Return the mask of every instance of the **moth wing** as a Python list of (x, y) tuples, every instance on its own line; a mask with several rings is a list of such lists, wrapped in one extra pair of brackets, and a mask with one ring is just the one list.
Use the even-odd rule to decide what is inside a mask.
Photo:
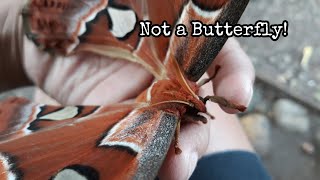
[(37, 131), (47, 128), (66, 124), (67, 123), (71, 123), (77, 119), (93, 115), (97, 110), (101, 111), (102, 108), (98, 106), (52, 106), (41, 104), (37, 104), (30, 101), (28, 99), (16, 97), (12, 97), (7, 99), (0, 102), (0, 117), (1, 121), (0, 126), (0, 140), (5, 140), (9, 138), (15, 138), (28, 135)]
[(148, 40), (139, 37), (139, 29), (138, 22), (145, 19), (147, 13), (146, 9), (147, 1), (143, 0), (116, 0), (112, 1), (104, 0), (71, 0), (67, 1), (61, 0), (54, 0), (50, 1), (44, 0), (29, 0), (23, 10), (24, 28), (28, 37), (33, 41), (41, 48), (45, 50), (66, 55), (82, 51), (86, 51), (110, 57), (115, 59), (119, 58), (142, 64), (148, 70), (156, 76), (159, 80), (164, 72), (161, 61), (154, 52), (153, 47)]
[[(178, 116), (170, 113), (149, 107), (142, 107), (132, 103), (131, 105), (117, 105), (104, 107), (100, 107), (89, 115), (81, 117), (61, 119), (58, 124), (48, 124), (44, 127), (27, 134), (13, 136), (3, 139), (0, 143), (0, 179), (112, 179), (151, 179), (155, 177), (164, 159), (172, 140)], [(17, 112), (23, 110), (17, 106), (25, 106), (26, 104), (18, 103), (14, 105), (7, 104), (8, 108), (13, 105), (17, 114), (23, 113), (26, 117), (26, 112)], [(10, 122), (10, 120), (16, 121), (14, 115), (9, 114), (7, 118), (1, 117), (3, 121)], [(56, 114), (60, 110), (45, 115), (46, 119), (61, 115)], [(29, 115), (34, 117), (34, 115), (30, 110)]]
[[(115, 0), (111, 1), (105, 0), (71, 0), (67, 1), (61, 0), (28, 0), (28, 2), (23, 10), (24, 24), (27, 36), (43, 49), (64, 54), (68, 54), (81, 51), (87, 51), (114, 58), (119, 58), (142, 64), (148, 70), (158, 79), (162, 79), (166, 78), (166, 71), (162, 64), (163, 62), (167, 63), (172, 58), (177, 60), (183, 72), (189, 80), (197, 81), (206, 70), (227, 40), (227, 36), (217, 37), (219, 36), (207, 37), (204, 36), (196, 37), (191, 36), (192, 30), (191, 21), (198, 20), (205, 24), (215, 24), (215, 22), (235, 24), (239, 19), (249, 0), (216, 0), (212, 1), (202, 0), (166, 0), (160, 1), (152, 0), (148, 1), (144, 0)], [(139, 37), (140, 29), (139, 22), (143, 20), (149, 20), (154, 24), (160, 24), (164, 21), (171, 25), (172, 35), (169, 37), (160, 36), (156, 38), (152, 37)], [(183, 37), (176, 37), (174, 27), (178, 24), (184, 24), (189, 35)]]
[(210, 24), (214, 25), (217, 21), (221, 24), (227, 22), (230, 24), (236, 24), (240, 18), (249, 0), (214, 0), (210, 1), (206, 0), (191, 0), (189, 1), (184, 1), (183, 9), (181, 9), (181, 13), (176, 24), (183, 24), (188, 34), (187, 36), (172, 36), (165, 61), (166, 65), (172, 59), (178, 62), (184, 75), (191, 81), (197, 81), (207, 69), (223, 46), (228, 37), (225, 35), (220, 37), (216, 35), (207, 37), (201, 34), (200, 36), (193, 36), (191, 35), (194, 29), (192, 27), (191, 21), (197, 21), (204, 24)]

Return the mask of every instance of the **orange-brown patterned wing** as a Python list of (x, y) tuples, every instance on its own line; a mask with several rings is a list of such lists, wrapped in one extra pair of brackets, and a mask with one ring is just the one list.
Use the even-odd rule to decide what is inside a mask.
[[(43, 49), (57, 53), (67, 54), (74, 53), (81, 51), (87, 51), (114, 58), (119, 58), (142, 64), (148, 70), (158, 79), (164, 79), (167, 77), (163, 62), (168, 62), (171, 57), (177, 60), (183, 72), (189, 80), (197, 81), (200, 77), (207, 69), (224, 44), (227, 39), (227, 36), (217, 37), (219, 36), (207, 37), (203, 36), (197, 37), (191, 37), (192, 28), (191, 21), (198, 20), (205, 24), (214, 24), (217, 22), (235, 24), (239, 19), (249, 0), (136, 0), (29, 0), (23, 11), (24, 23), (27, 36)], [(142, 20), (149, 20), (154, 24), (160, 24), (164, 21), (171, 25), (172, 35), (169, 37), (139, 37), (140, 29), (139, 22)], [(176, 37), (174, 27), (178, 24), (184, 24), (189, 35), (185, 37)]]
[(96, 14), (98, 13), (108, 5), (108, 0), (28, 0), (22, 12), (26, 34), (28, 38), (32, 40), (43, 49), (51, 51), (63, 53), (65, 54), (73, 51), (79, 43), (79, 37), (86, 32), (86, 22), (93, 20)]
[(87, 51), (110, 57), (123, 59), (142, 64), (148, 70), (159, 79), (164, 73), (164, 69), (159, 58), (153, 52), (153, 46), (145, 39), (138, 37), (139, 31), (138, 22), (146, 17), (147, 11), (147, 1), (143, 0), (57, 0), (28, 0), (28, 2), (23, 10), (24, 24), (27, 37), (33, 41), (42, 49), (50, 52), (66, 55), (82, 51)]
[[(50, 106), (42, 104), (38, 104), (31, 102), (24, 98), (12, 97), (5, 100), (0, 103), (0, 117), (1, 121), (0, 126), (0, 140), (5, 140), (11, 138), (16, 138), (28, 135), (34, 132), (44, 129), (48, 127), (60, 126), (65, 124), (70, 123), (80, 118), (94, 115), (96, 111), (100, 112), (102, 108), (99, 106), (65, 106), (67, 107), (59, 106)], [(128, 108), (132, 108), (130, 104)]]
[[(32, 104), (26, 100), (14, 98), (1, 103), (0, 105), (1, 117), (2, 122), (9, 122), (7, 124), (3, 123), (1, 135), (2, 139), (0, 143), (0, 179), (112, 179), (151, 179), (155, 178), (165, 156), (171, 143), (178, 117), (171, 113), (148, 107), (144, 107), (140, 104), (126, 104), (109, 106), (93, 107), (64, 107), (55, 107)], [(3, 111), (7, 109), (12, 109), (12, 111)]]
[[(192, 36), (192, 32), (197, 28), (193, 28), (192, 21), (197, 21), (202, 24), (213, 25), (217, 22), (221, 24), (227, 22), (230, 24), (236, 24), (240, 18), (249, 0), (191, 0), (186, 2), (181, 10), (181, 14), (177, 20), (177, 24), (184, 24), (187, 30), (188, 34), (187, 36), (179, 36), (181, 37), (174, 36), (170, 39), (170, 43), (165, 62), (167, 63), (171, 59), (177, 60), (187, 78), (192, 81), (196, 81), (203, 75), (223, 46), (228, 37), (226, 35), (220, 36), (216, 34), (213, 36), (204, 36), (203, 34), (196, 36)], [(203, 28), (201, 32), (205, 31)], [(206, 32), (211, 31), (207, 29)]]

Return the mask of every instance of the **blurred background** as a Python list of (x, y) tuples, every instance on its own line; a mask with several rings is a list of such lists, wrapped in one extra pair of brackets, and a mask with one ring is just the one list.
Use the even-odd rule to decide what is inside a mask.
[(241, 115), (241, 121), (255, 147), (265, 163), (267, 168), (275, 180), (316, 180), (320, 179), (320, 0), (288, 0), (284, 1), (276, 0), (251, 0), (240, 22), (242, 24), (253, 24), (258, 20), (267, 20), (272, 24), (281, 24), (283, 20), (287, 20), (289, 24), (288, 37), (282, 37), (277, 41), (273, 41), (269, 38), (240, 38), (241, 45), (250, 56), (255, 66), (256, 72), (256, 82), (254, 96), (248, 112)]
[[(251, 58), (256, 68), (256, 81), (254, 95), (252, 102), (247, 112), (240, 115), (243, 126), (256, 149), (260, 155), (272, 177), (276, 180), (315, 180), (320, 179), (320, 0), (288, 0), (284, 1), (276, 0), (251, 0), (246, 10), (241, 19), (240, 24), (253, 24), (259, 20), (267, 20), (272, 24), (280, 24), (285, 20), (289, 22), (288, 37), (282, 37), (277, 41), (273, 41), (269, 38), (239, 38), (240, 43)], [(33, 97), (34, 87), (26, 87), (0, 94), (0, 99), (10, 96), (24, 96), (29, 98)]]

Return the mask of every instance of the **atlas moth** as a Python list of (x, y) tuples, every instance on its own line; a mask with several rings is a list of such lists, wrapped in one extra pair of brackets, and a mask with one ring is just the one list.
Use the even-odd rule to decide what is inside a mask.
[(178, 146), (178, 138), (181, 121), (187, 116), (199, 121), (206, 122), (205, 118), (198, 113), (206, 113), (206, 101), (210, 100), (243, 111), (246, 107), (228, 102), (224, 98), (215, 96), (201, 97), (197, 95), (201, 83), (195, 83), (204, 73), (224, 44), (228, 37), (175, 37), (138, 37), (139, 29), (137, 22), (147, 20), (160, 24), (165, 20), (171, 25), (184, 24), (190, 30), (190, 20), (199, 20), (207, 24), (213, 24), (218, 21), (222, 23), (227, 21), (232, 24), (236, 23), (247, 5), (248, 0), (101, 0), (28, 0), (22, 11), (25, 34), (31, 40), (41, 49), (55, 55), (62, 55), (66, 56), (81, 52), (90, 52), (116, 59), (124, 59), (140, 64), (153, 74), (155, 79), (151, 86), (139, 95), (134, 103), (122, 103), (106, 106), (69, 106), (65, 107), (36, 104), (21, 98), (11, 98), (4, 101), (0, 104), (0, 141), (0, 179), (147, 179), (155, 179), (172, 141), (175, 145), (177, 154), (182, 153)]

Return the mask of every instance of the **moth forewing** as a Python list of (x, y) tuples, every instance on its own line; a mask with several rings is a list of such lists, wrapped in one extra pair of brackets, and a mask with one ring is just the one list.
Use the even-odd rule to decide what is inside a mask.
[[(110, 1), (106, 0), (28, 0), (22, 12), (27, 37), (43, 50), (62, 55), (69, 55), (83, 51), (87, 51), (116, 59), (120, 58), (139, 63), (156, 76), (156, 80), (148, 89), (137, 98), (137, 102), (132, 104), (117, 104), (110, 106), (91, 106), (57, 107), (34, 104), (19, 98), (0, 103), (0, 141), (0, 179), (68, 179), (72, 178), (81, 179), (154, 179), (165, 157), (174, 136), (176, 148), (178, 139), (181, 118), (189, 109), (194, 115), (200, 112), (206, 113), (205, 102), (197, 96), (198, 87), (195, 83), (207, 69), (228, 37), (178, 37), (142, 38), (138, 36), (139, 30), (137, 23), (142, 20), (149, 20), (159, 24), (166, 21), (173, 26), (183, 22), (190, 30), (190, 20), (198, 20), (209, 23), (229, 21), (236, 24), (249, 0), (193, 0), (183, 1), (177, 0), (151, 1), (143, 0), (139, 1), (123, 0)], [(202, 117), (197, 119), (205, 123)]]
[[(153, 179), (156, 175), (164, 159), (172, 140), (177, 122), (177, 115), (165, 111), (150, 107), (145, 107), (138, 104), (133, 104), (95, 107), (73, 107), (76, 108), (81, 108), (77, 114), (71, 113), (72, 117), (66, 111), (71, 110), (71, 107), (53, 107), (38, 105), (28, 106), (25, 100), (16, 98), (14, 103), (6, 104), (7, 108), (19, 106), (21, 111), (25, 108), (33, 109), (40, 107), (39, 111), (35, 111), (15, 112), (18, 114), (29, 112), (25, 117), (36, 118), (24, 125), (28, 127), (34, 126), (33, 123), (37, 123), (39, 129), (30, 129), (29, 133), (4, 140), (0, 142), (0, 173), (3, 179), (17, 178), (30, 179), (38, 178), (43, 179), (77, 178), (94, 179)], [(2, 115), (2, 121), (18, 121), (20, 117), (8, 115), (6, 120)], [(66, 119), (60, 119), (64, 113)], [(22, 132), (14, 130), (13, 133)]]
[(192, 81), (197, 81), (205, 72), (211, 64), (216, 56), (219, 52), (228, 38), (226, 35), (209, 37), (201, 36), (192, 36), (193, 29), (191, 23), (193, 21), (198, 21), (204, 24), (214, 24), (217, 22), (222, 23), (228, 22), (231, 24), (237, 23), (241, 16), (249, 0), (220, 0), (214, 1), (199, 0), (195, 1), (190, 1), (184, 6), (177, 22), (179, 24), (184, 24), (189, 35), (182, 37), (172, 36), (166, 58), (165, 62), (168, 62), (171, 57), (172, 59), (171, 53), (178, 62), (187, 78)]

